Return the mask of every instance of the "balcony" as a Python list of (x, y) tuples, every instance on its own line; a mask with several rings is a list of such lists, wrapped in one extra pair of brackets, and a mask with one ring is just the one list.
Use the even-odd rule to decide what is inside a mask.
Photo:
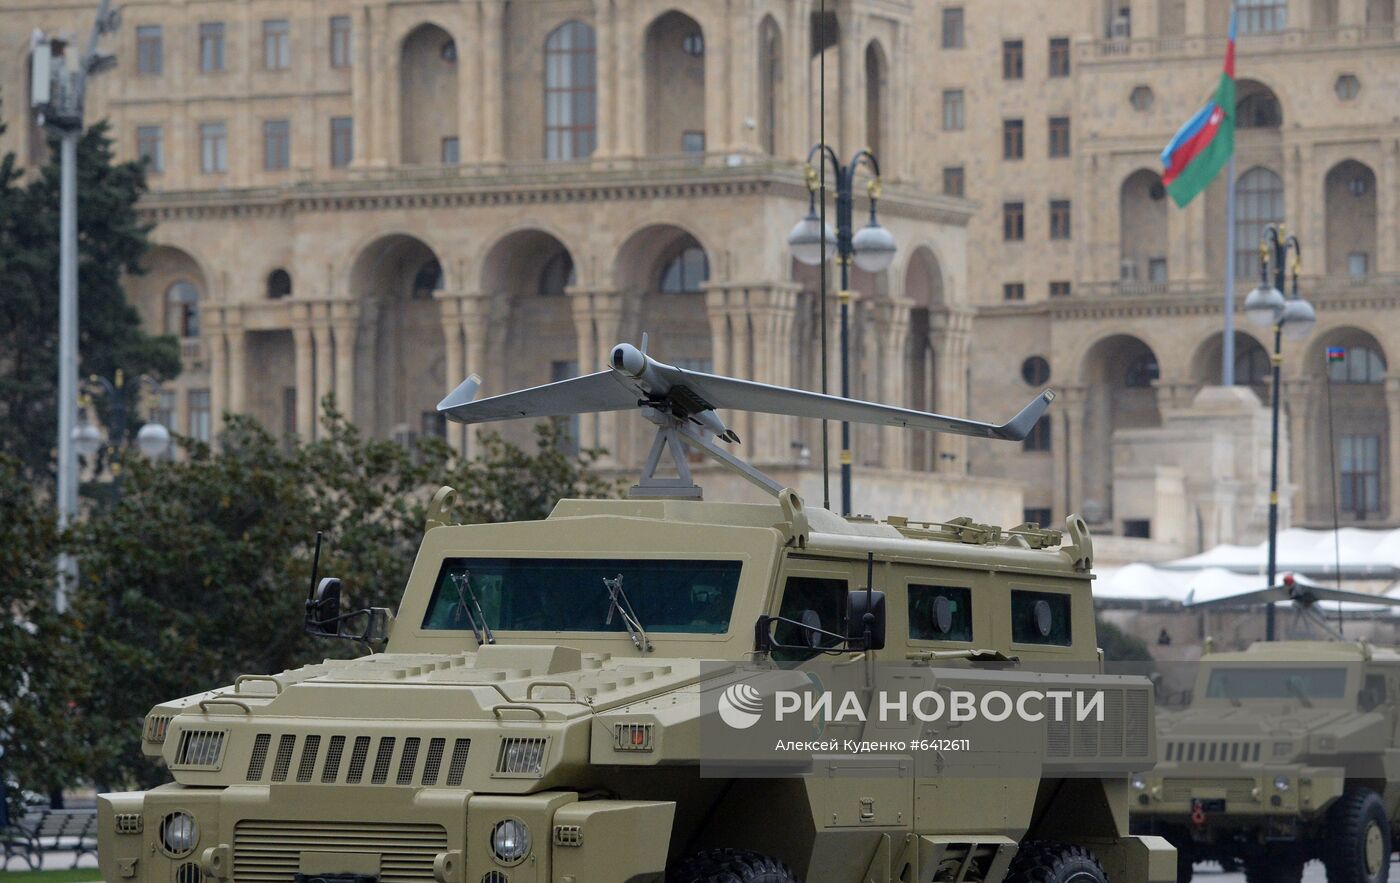
[[(1188, 36), (1121, 37), (1079, 42), (1077, 48), (1078, 60), (1087, 63), (1121, 60), (1206, 59), (1216, 60), (1223, 57), (1227, 41), (1225, 35), (1194, 35)], [(1239, 38), (1238, 49), (1241, 56), (1256, 54), (1271, 54), (1292, 49), (1312, 49), (1332, 47), (1381, 46), (1395, 44), (1400, 30), (1396, 23), (1386, 22), (1311, 29), (1288, 29), (1272, 33), (1244, 35)]]
[[(1223, 297), (1223, 281), (1209, 280), (1174, 280), (1166, 282), (1148, 282), (1133, 280), (1104, 282), (1084, 282), (1075, 287), (1075, 295), (1064, 300), (1069, 301), (1088, 298), (1123, 297), (1183, 297), (1200, 296)], [(1301, 293), (1310, 300), (1318, 298), (1339, 298), (1400, 293), (1400, 273), (1351, 276), (1344, 274), (1301, 276), (1299, 284)], [(1257, 277), (1252, 275), (1237, 280), (1235, 288), (1239, 303), (1257, 283)]]

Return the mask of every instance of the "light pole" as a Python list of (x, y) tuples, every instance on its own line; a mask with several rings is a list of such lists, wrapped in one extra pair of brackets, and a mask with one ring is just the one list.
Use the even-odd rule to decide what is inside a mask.
[[(31, 38), (31, 104), (39, 124), (60, 138), (60, 210), (59, 335), (57, 474), (58, 526), (62, 531), (76, 514), (78, 497), (76, 452), (73, 445), (77, 400), (78, 342), (76, 153), (82, 130), (87, 77), (115, 67), (115, 56), (97, 51), (98, 37), (116, 30), (120, 20), (119, 12), (110, 8), (110, 0), (101, 0), (85, 51), (74, 68), (68, 65), (67, 39), (48, 37), (36, 29)], [(67, 590), (77, 579), (76, 560), (61, 552), (58, 563), (58, 580), (55, 592), (55, 606), (61, 613), (66, 607)]]
[[(89, 412), (89, 420), (73, 429), (71, 440), (77, 455), (87, 458), (95, 455), (106, 447), (112, 454), (109, 470), (113, 478), (113, 502), (120, 499), (125, 452), (130, 445), (127, 435), (129, 409), (127, 398), (129, 391), (122, 371), (118, 370), (112, 380), (96, 375), (89, 376), (88, 381), (91, 389), (104, 395), (109, 403), (108, 436), (105, 440), (102, 432), (92, 420), (93, 402), (90, 396), (85, 395), (82, 402)], [(170, 448), (171, 437), (167, 428), (159, 422), (151, 421), (144, 424), (137, 433), (135, 445), (140, 453), (150, 459), (160, 458)], [(152, 379), (143, 375), (135, 386), (137, 396), (148, 390), (154, 392), (158, 387)]]
[[(849, 310), (852, 294), (849, 288), (849, 272), (852, 261), (861, 269), (873, 274), (888, 269), (897, 247), (890, 232), (877, 222), (877, 204), (881, 190), (879, 166), (876, 156), (867, 148), (860, 149), (847, 164), (842, 165), (835, 151), (827, 144), (818, 144), (811, 149), (807, 158), (806, 177), (809, 193), (809, 213), (792, 228), (788, 241), (794, 258), (808, 266), (820, 266), (832, 253), (830, 246), (834, 245), (841, 271), (840, 302), (840, 393), (843, 398), (850, 398)], [(829, 163), (835, 176), (836, 231), (825, 225), (818, 214), (819, 176), (812, 164), (814, 159), (819, 163)], [(855, 174), (862, 164), (867, 165), (873, 175), (867, 186), (870, 208), (869, 223), (853, 233), (854, 187)], [(851, 515), (851, 473), (853, 457), (851, 449), (849, 421), (841, 421), (841, 515)], [(826, 373), (823, 369), (822, 384), (825, 393)], [(826, 326), (823, 321), (822, 336), (825, 341)]]
[[(1298, 340), (1306, 338), (1316, 324), (1316, 312), (1310, 303), (1299, 296), (1298, 283), (1301, 261), (1301, 245), (1296, 236), (1286, 234), (1282, 225), (1269, 225), (1260, 241), (1260, 284), (1246, 298), (1244, 309), (1248, 320), (1259, 327), (1273, 327), (1271, 464), (1266, 586), (1275, 586), (1278, 529), (1279, 435), (1282, 350), (1283, 339)], [(1266, 608), (1266, 640), (1275, 640), (1275, 607), (1271, 602)], [(1293, 253), (1291, 295), (1287, 297), (1283, 294), (1290, 268), (1287, 263), (1290, 248)], [(1271, 267), (1273, 271), (1272, 284), (1269, 277)]]

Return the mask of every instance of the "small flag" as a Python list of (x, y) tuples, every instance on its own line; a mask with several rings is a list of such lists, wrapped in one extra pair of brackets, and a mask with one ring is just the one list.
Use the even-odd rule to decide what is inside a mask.
[(1161, 156), (1163, 168), (1162, 181), (1172, 199), (1182, 208), (1209, 185), (1233, 154), (1235, 129), (1235, 17), (1232, 9), (1224, 68), (1214, 98), (1184, 124), (1163, 150)]
[(1345, 362), (1346, 356), (1346, 349), (1342, 347), (1333, 346), (1326, 349), (1327, 363), (1338, 363)]

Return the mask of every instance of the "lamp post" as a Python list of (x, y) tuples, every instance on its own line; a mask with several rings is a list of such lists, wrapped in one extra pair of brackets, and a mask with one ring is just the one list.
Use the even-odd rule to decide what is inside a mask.
[[(71, 440), (76, 454), (85, 458), (94, 456), (106, 447), (111, 451), (112, 457), (109, 470), (113, 478), (113, 500), (120, 499), (124, 454), (130, 444), (127, 438), (128, 418), (128, 388), (122, 371), (118, 370), (113, 380), (96, 375), (88, 377), (89, 388), (104, 395), (109, 403), (109, 418), (107, 422), (110, 432), (107, 438), (92, 420), (92, 397), (84, 394), (82, 402), (89, 412), (89, 419), (73, 429)], [(159, 458), (169, 449), (171, 441), (170, 431), (160, 422), (151, 421), (144, 424), (137, 433), (135, 447), (143, 455), (151, 459)], [(138, 396), (142, 391), (158, 389), (155, 382), (143, 375), (135, 386)]]
[[(1310, 303), (1299, 296), (1298, 283), (1301, 261), (1301, 245), (1296, 236), (1286, 234), (1282, 225), (1269, 225), (1260, 241), (1260, 283), (1246, 298), (1244, 308), (1247, 319), (1256, 326), (1274, 328), (1274, 346), (1272, 357), (1272, 413), (1271, 458), (1267, 566), (1267, 586), (1274, 586), (1276, 579), (1277, 538), (1278, 526), (1279, 435), (1282, 351), (1283, 339), (1298, 340), (1306, 338), (1316, 324), (1316, 312)], [(1275, 640), (1275, 607), (1271, 602), (1266, 608), (1266, 640)], [(1287, 297), (1283, 294), (1290, 268), (1292, 276), (1291, 294)], [(1293, 253), (1291, 268), (1286, 264), (1290, 248)], [(1274, 272), (1271, 284), (1270, 268)]]
[[(843, 398), (850, 398), (849, 312), (851, 297), (849, 275), (851, 263), (870, 273), (879, 273), (890, 266), (896, 250), (893, 235), (878, 223), (877, 204), (881, 190), (879, 165), (876, 157), (868, 148), (862, 148), (844, 166), (831, 146), (819, 143), (808, 152), (806, 177), (809, 194), (809, 213), (792, 228), (788, 241), (794, 258), (805, 265), (820, 266), (831, 256), (833, 244), (841, 270), (840, 299), (840, 393)], [(836, 231), (818, 215), (819, 175), (813, 164), (814, 159), (819, 163), (829, 163), (835, 177)], [(851, 515), (851, 481), (852, 457), (849, 421), (841, 421), (841, 515)], [(873, 175), (866, 188), (870, 206), (869, 223), (858, 231), (853, 231), (854, 197), (853, 193), (856, 171), (865, 164)], [(822, 335), (825, 340), (826, 327), (823, 321)], [(823, 392), (827, 380), (823, 371)]]

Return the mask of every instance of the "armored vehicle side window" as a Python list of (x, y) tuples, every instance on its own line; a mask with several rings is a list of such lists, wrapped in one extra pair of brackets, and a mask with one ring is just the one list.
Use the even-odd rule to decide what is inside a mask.
[(1206, 697), (1235, 700), (1250, 699), (1334, 699), (1343, 697), (1346, 685), (1347, 671), (1344, 667), (1300, 668), (1290, 664), (1264, 667), (1221, 666), (1211, 671), (1206, 690)]
[(1363, 687), (1358, 696), (1358, 707), (1362, 712), (1372, 710), (1385, 702), (1387, 694), (1385, 676), (1376, 674), (1366, 675)]
[(915, 584), (909, 584), (908, 589), (908, 607), (911, 639), (916, 640), (968, 642), (973, 639), (971, 592), (969, 588)]
[(739, 561), (682, 560), (455, 558), (444, 561), (422, 624), (423, 629), (470, 631), (470, 614), (478, 603), (492, 630), (596, 632), (626, 632), (621, 615), (609, 618), (610, 596), (604, 580), (622, 579), (622, 588), (647, 633), (721, 634), (727, 632), (743, 565)]
[[(794, 576), (787, 579), (779, 612), (781, 617), (838, 634), (846, 634), (846, 624), (848, 583), (841, 579)], [(792, 646), (813, 646), (812, 652), (787, 650), (774, 653), (775, 657), (781, 661), (805, 660), (816, 656), (822, 647), (834, 644), (836, 639), (831, 639), (789, 623), (778, 623), (774, 630), (774, 636), (779, 643)]]
[(1012, 641), (1018, 643), (1063, 646), (1072, 645), (1071, 598), (1066, 594), (1020, 590), (1012, 590), (1011, 595), (1012, 627)]

